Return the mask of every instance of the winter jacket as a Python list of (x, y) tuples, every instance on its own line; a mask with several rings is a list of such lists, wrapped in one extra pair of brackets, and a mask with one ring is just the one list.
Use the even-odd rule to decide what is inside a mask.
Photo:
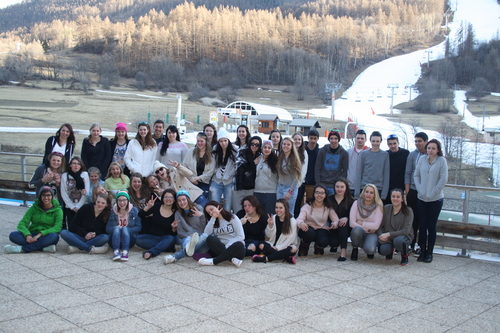
[(110, 144), (108, 139), (100, 135), (101, 139), (95, 146), (91, 144), (88, 138), (84, 139), (82, 144), (81, 157), (87, 169), (91, 167), (96, 167), (100, 170), (101, 174), (101, 178), (103, 181), (107, 174), (109, 165), (111, 161), (112, 156), (111, 151)]
[(214, 172), (216, 162), (213, 156), (210, 163), (206, 164), (202, 174), (197, 176), (197, 169), (198, 157), (193, 155), (195, 147), (192, 147), (187, 153), (184, 160), (183, 165), (192, 172), (194, 177), (197, 181), (202, 183), (209, 184)]
[(34, 233), (40, 233), (44, 236), (51, 233), (59, 233), (62, 229), (63, 213), (60, 205), (58, 201), (52, 198), (52, 205), (54, 206), (45, 212), (40, 206), (40, 199), (37, 199), (33, 205), (29, 208), (17, 226), (17, 230), (22, 233), (25, 237)]
[(420, 158), (416, 168), (414, 177), (416, 189), (418, 193), (418, 199), (419, 199), (425, 202), (431, 202), (439, 200), (444, 197), (444, 188), (448, 178), (448, 166), (445, 158), (437, 155), (432, 163), (429, 162), (429, 156), (425, 155)]
[(141, 145), (136, 139), (132, 139), (128, 144), (126, 153), (124, 159), (126, 164), (128, 168), (131, 172), (136, 172), (140, 173), (144, 178), (154, 173), (154, 164), (156, 157), (157, 150), (157, 146), (151, 148), (147, 148), (143, 150)]

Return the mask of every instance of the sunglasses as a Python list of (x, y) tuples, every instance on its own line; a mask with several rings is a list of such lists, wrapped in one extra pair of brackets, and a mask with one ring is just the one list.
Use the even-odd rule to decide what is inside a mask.
[(398, 139), (398, 136), (396, 134), (392, 134), (387, 137), (388, 140), (393, 139)]
[(259, 147), (262, 146), (258, 143), (251, 143), (250, 146), (255, 147)]

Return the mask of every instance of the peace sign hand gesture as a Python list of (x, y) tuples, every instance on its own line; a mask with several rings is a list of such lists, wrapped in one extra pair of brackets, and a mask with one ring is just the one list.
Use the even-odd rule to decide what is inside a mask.
[(170, 159), (169, 158), (169, 163), (166, 164), (171, 165), (175, 167), (176, 168), (178, 167), (180, 163), (176, 161), (174, 161)]
[(269, 227), (272, 227), (274, 223), (272, 216), (272, 214), (268, 214), (268, 218), (267, 222)]
[(192, 213), (193, 211), (193, 215), (198, 217), (202, 216), (202, 213), (195, 207), (194, 206), (191, 210)]
[(147, 203), (148, 210), (149, 209), (153, 207), (155, 203), (158, 198), (159, 197), (155, 197), (154, 195), (152, 195), (150, 200)]

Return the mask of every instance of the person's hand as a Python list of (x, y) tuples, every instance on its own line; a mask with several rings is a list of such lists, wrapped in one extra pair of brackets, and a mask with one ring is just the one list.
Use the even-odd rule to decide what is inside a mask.
[(47, 171), (44, 176), (43, 176), (41, 180), (42, 180), (43, 183), (48, 183), (52, 181), (53, 179), (54, 173), (52, 171), (48, 170)]
[(378, 239), (383, 242), (387, 242), (389, 239), (390, 234), (388, 233), (384, 233), (380, 235), (379, 235)]
[(153, 207), (155, 203), (158, 198), (153, 195), (152, 195), (150, 200), (148, 201), (146, 206), (148, 207), (148, 210)]
[(261, 154), (260, 156), (255, 159), (254, 161), (255, 165), (258, 165), (263, 157)]
[(201, 212), (195, 207), (194, 206), (191, 210), (191, 212), (192, 212), (194, 216), (201, 217), (203, 215), (202, 212)]
[(174, 220), (171, 225), (172, 229), (176, 229), (180, 221), (181, 220)]
[(221, 207), (220, 209), (216, 208), (213, 210), (212, 211), (211, 217), (215, 219), (217, 219), (220, 215), (221, 212), (223, 208)]
[(75, 212), (78, 212), (78, 208), (76, 207), (75, 206), (72, 210)]
[(274, 224), (273, 218), (271, 214), (268, 214), (268, 218), (267, 222), (269, 227), (272, 227)]
[(198, 182), (193, 176), (188, 178), (191, 183), (195, 185), (198, 185)]
[(85, 240), (90, 240), (94, 238), (95, 238), (96, 234), (95, 232), (88, 232), (85, 236)]
[(344, 217), (340, 219), (338, 223), (338, 226), (341, 227), (345, 226), (347, 224), (348, 220), (348, 218), (346, 217)]
[(304, 222), (300, 222), (299, 225), (299, 227), (302, 231), (307, 232), (308, 230), (308, 225)]
[(82, 189), (81, 192), (82, 196), (85, 196), (86, 194), (86, 189)]
[(178, 167), (180, 163), (176, 161), (174, 161), (170, 159), (169, 158), (169, 163), (166, 164), (171, 165), (175, 167), (176, 168)]
[(41, 236), (42, 238), (42, 234), (40, 233), (38, 233), (38, 234), (34, 236), (30, 235), (29, 234), (26, 238), (26, 241), (29, 243), (33, 243), (37, 241)]
[(241, 220), (242, 224), (242, 225), (246, 224), (247, 221), (248, 223), (248, 218), (246, 214)]
[(53, 176), (53, 180), (57, 186), (60, 185), (61, 176), (62, 175), (58, 173), (54, 173)]
[(284, 197), (285, 200), (289, 201), (292, 195), (290, 192), (287, 192)]

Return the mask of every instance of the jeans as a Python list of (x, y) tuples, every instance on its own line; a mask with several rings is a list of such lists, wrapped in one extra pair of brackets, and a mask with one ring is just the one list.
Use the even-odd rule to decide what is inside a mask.
[(347, 247), (348, 239), (350, 231), (350, 228), (348, 222), (346, 225), (342, 227), (338, 227), (337, 229), (331, 229), (330, 232), (330, 238), (331, 236), (330, 243), (331, 247), (337, 247), (340, 245), (341, 249), (346, 249)]
[(415, 189), (410, 189), (409, 193), (407, 195), (407, 202), (408, 206), (412, 208), (413, 214), (413, 223), (412, 225), (414, 237), (411, 241), (411, 245), (413, 249), (416, 243), (417, 243), (418, 235), (419, 224), (418, 203), (418, 193)]
[(316, 246), (323, 248), (329, 245), (330, 241), (330, 237), (329, 230), (323, 229), (316, 229), (316, 230), (309, 226), (308, 231), (304, 232), (303, 230), (299, 228), (298, 233), (299, 238), (301, 238), (303, 242), (308, 244), (312, 242), (316, 242)]
[(210, 195), (209, 187), (210, 189), (210, 184), (204, 183), (202, 182), (198, 182), (198, 185), (195, 186), (198, 186), (203, 192), (203, 194), (208, 201), (209, 198), (209, 193)]
[[(245, 240), (245, 256), (252, 256), (256, 254), (260, 254), (259, 245), (261, 242), (262, 241), (252, 240)], [(249, 247), (252, 243), (255, 247), (255, 251), (249, 249)]]
[(402, 253), (404, 247), (408, 248), (409, 244), (410, 246), (411, 241), (407, 236), (401, 235), (396, 237), (391, 241), (393, 242), (384, 243), (380, 243), (379, 241), (379, 253), (384, 256), (389, 255), (392, 253), (392, 248), (394, 247), (396, 248), (398, 252)]
[(204, 194), (200, 195), (194, 202), (194, 203), (198, 204), (204, 208), (206, 204), (208, 201)]
[(118, 250), (122, 249), (124, 251), (129, 251), (130, 248), (134, 246), (136, 241), (136, 237), (132, 234), (130, 232), (128, 227), (114, 226), (110, 236), (111, 246), (113, 250)]
[[(56, 233), (50, 233), (44, 236), (40, 237), (37, 241), (32, 243), (28, 243), (25, 236), (19, 231), (15, 231), (10, 233), (9, 237), (10, 241), (18, 245), (21, 245), (24, 252), (40, 251), (44, 248), (51, 245), (56, 245), (59, 240), (59, 235)], [(38, 231), (30, 234), (33, 236), (38, 235)]]
[[(293, 189), (293, 193), (288, 201), (289, 205), (289, 209), (292, 214), (293, 216), (293, 214), (298, 193), (298, 186), (297, 186)], [(277, 191), (276, 195), (277, 199), (284, 198), (285, 196), (288, 192), (290, 188), (289, 186), (281, 184), (278, 184)]]
[(331, 197), (330, 196), (335, 194), (334, 188), (332, 187), (326, 187), (326, 189), (327, 197)]
[(421, 249), (421, 251), (425, 251), (432, 255), (436, 239), (436, 228), (439, 215), (443, 205), (443, 199), (431, 202), (425, 202), (419, 199), (418, 200), (419, 226), (419, 230), (418, 243)]
[(292, 252), (292, 246), (289, 246), (285, 249), (279, 251), (273, 248), (269, 243), (265, 242), (263, 242), (263, 248), (262, 253), (266, 255), (269, 262), (277, 260), (284, 260), (289, 258), (290, 257), (295, 255), (295, 252)]
[(227, 260), (231, 260), (232, 258), (236, 258), (242, 260), (245, 255), (245, 248), (243, 242), (236, 242), (227, 247), (222, 243), (218, 237), (211, 235), (207, 237), (207, 243), (214, 257), (213, 261), (214, 265), (216, 265), (222, 262)]
[(366, 233), (364, 229), (358, 226), (353, 228), (350, 235), (353, 248), (362, 247), (365, 253), (370, 255), (375, 254), (378, 243), (378, 235), (375, 233)]
[[(208, 252), (209, 249), (207, 243), (206, 245), (206, 240), (208, 236), (207, 234), (203, 233), (199, 235), (199, 239), (195, 247), (195, 252), (200, 253), (204, 253)], [(181, 240), (181, 250), (175, 253), (174, 256), (176, 260), (179, 260), (185, 257), (186, 255), (185, 249), (192, 238), (191, 235)]]
[(223, 206), (225, 210), (229, 212), (231, 211), (232, 199), (233, 183), (231, 183), (227, 185), (225, 185), (221, 182), (217, 183), (213, 181), (212, 181), (210, 186), (210, 190), (211, 200), (214, 200), (220, 203), (222, 203), (222, 195), (224, 198), (224, 202)]
[(67, 230), (62, 230), (60, 234), (61, 238), (65, 240), (68, 245), (76, 247), (82, 251), (90, 252), (92, 246), (99, 247), (105, 245), (109, 240), (109, 235), (105, 234), (96, 235), (95, 237), (89, 240), (85, 240), (85, 238)]
[(147, 234), (143, 234), (136, 237), (136, 244), (140, 247), (145, 249), (149, 251), (153, 257), (158, 255), (162, 252), (166, 251), (170, 247), (175, 244), (177, 237), (172, 235), (156, 236)]
[(276, 193), (262, 193), (254, 192), (254, 194), (253, 194), (257, 199), (261, 205), (264, 210), (265, 214), (275, 214), (275, 204), (277, 199), (276, 197)]

